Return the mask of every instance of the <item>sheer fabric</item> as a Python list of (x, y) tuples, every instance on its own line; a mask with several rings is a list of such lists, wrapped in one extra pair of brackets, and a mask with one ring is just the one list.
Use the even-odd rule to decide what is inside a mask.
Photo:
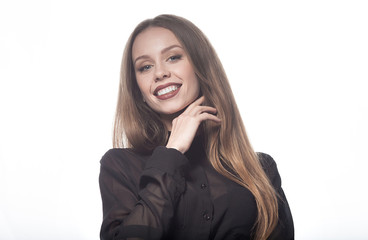
[[(161, 146), (156, 148), (151, 155), (140, 155), (129, 149), (111, 149), (101, 158), (100, 187), (103, 204), (103, 222), (101, 228), (100, 236), (102, 240), (141, 239), (180, 239), (184, 240), (199, 239), (211, 239), (215, 240), (226, 239), (251, 239), (251, 231), (257, 216), (257, 209), (254, 197), (247, 189), (227, 179), (215, 171), (206, 158), (200, 138), (197, 137), (186, 154)], [(280, 196), (279, 203), (279, 223), (269, 239), (294, 239), (294, 230), (292, 216), (285, 196), (281, 186), (281, 180), (274, 160), (267, 154), (259, 153), (259, 157), (266, 173)]]

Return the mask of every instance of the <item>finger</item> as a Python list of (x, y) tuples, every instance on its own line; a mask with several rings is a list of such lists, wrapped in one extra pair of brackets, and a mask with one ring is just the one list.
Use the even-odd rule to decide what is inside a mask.
[(205, 97), (204, 99), (204, 96), (202, 96), (196, 100), (188, 106), (187, 110), (189, 111), (195, 107), (201, 105), (204, 101)]
[(200, 113), (208, 112), (214, 114), (218, 113), (217, 112), (217, 109), (213, 107), (207, 106), (200, 106), (195, 109)]
[(202, 113), (200, 116), (200, 121), (203, 122), (201, 121), (211, 120), (217, 122), (221, 122), (222, 120), (216, 116), (212, 114), (208, 113)]
[(207, 112), (212, 113), (210, 114), (215, 114), (217, 113), (217, 109), (213, 107), (207, 106), (197, 106), (187, 112), (186, 113), (186, 114), (191, 116), (195, 116), (202, 113)]

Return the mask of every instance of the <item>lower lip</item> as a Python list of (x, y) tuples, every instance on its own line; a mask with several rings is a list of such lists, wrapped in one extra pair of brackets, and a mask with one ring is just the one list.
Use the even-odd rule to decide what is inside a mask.
[(171, 98), (175, 96), (176, 96), (180, 89), (180, 87), (177, 88), (177, 89), (168, 93), (158, 96), (155, 96), (159, 99), (162, 100), (166, 100)]

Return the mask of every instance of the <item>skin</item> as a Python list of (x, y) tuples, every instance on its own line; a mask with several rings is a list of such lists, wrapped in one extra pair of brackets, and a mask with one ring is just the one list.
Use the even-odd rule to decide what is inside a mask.
[[(201, 105), (204, 101), (204, 96), (198, 98), (200, 90), (199, 83), (187, 54), (173, 33), (168, 29), (157, 27), (150, 27), (138, 35), (133, 43), (132, 52), (133, 60), (137, 82), (144, 100), (155, 112), (159, 113), (161, 119), (171, 133), (166, 147), (176, 149), (183, 153), (189, 149), (201, 122), (209, 120), (219, 123), (222, 121), (215, 115), (217, 111), (215, 108)], [(157, 87), (161, 86), (165, 86), (168, 84), (181, 87), (175, 96), (165, 99), (159, 99), (157, 96)]]

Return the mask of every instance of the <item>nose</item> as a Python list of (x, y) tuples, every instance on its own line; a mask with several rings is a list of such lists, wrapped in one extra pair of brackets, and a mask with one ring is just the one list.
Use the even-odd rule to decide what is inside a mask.
[(160, 81), (166, 78), (169, 78), (170, 76), (170, 71), (169, 71), (163, 66), (161, 65), (163, 64), (159, 64), (157, 65), (156, 66), (155, 77), (155, 81)]

